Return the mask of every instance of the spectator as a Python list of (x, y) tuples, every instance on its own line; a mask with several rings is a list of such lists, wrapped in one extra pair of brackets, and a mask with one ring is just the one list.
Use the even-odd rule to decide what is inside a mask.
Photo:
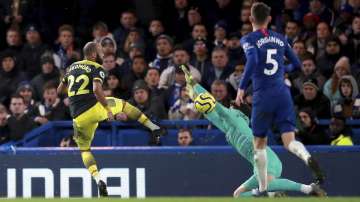
[[(305, 40), (312, 39), (313, 36), (316, 35), (316, 28), (320, 21), (320, 19), (317, 15), (310, 13), (308, 13), (304, 16), (303, 21), (303, 26), (302, 39)], [(313, 47), (311, 50), (314, 51)]]
[(171, 120), (192, 120), (197, 119), (199, 118), (201, 114), (197, 112), (193, 103), (189, 96), (185, 86), (182, 86), (180, 91), (180, 95), (178, 98), (170, 108), (169, 112), (168, 112), (170, 121)]
[[(181, 68), (175, 68), (174, 71), (175, 76), (173, 84), (170, 85), (165, 91), (165, 96), (166, 106), (173, 106), (173, 105), (176, 101), (176, 100), (180, 99), (181, 95), (181, 90), (186, 84), (185, 75)], [(160, 76), (160, 80), (161, 82), (161, 78)], [(168, 110), (168, 107), (167, 108)]]
[(11, 115), (8, 119), (8, 124), (10, 132), (9, 138), (12, 140), (17, 141), (23, 138), (26, 133), (29, 132), (36, 127), (36, 124), (29, 115), (25, 113), (26, 109), (26, 107), (23, 96), (18, 95), (14, 95), (11, 97), (10, 106)]
[(213, 44), (214, 47), (225, 47), (227, 42), (227, 38), (226, 40), (227, 34), (227, 26), (226, 22), (221, 20), (216, 23), (214, 27), (214, 39), (215, 37)]
[(156, 57), (156, 39), (162, 34), (164, 34), (165, 29), (161, 20), (155, 19), (150, 22), (149, 25), (148, 32), (149, 30), (149, 35), (146, 40), (146, 48), (145, 55), (147, 60), (150, 60)]
[(165, 110), (164, 103), (161, 103), (161, 102), (157, 96), (153, 96), (150, 94), (150, 90), (147, 85), (145, 81), (141, 80), (139, 80), (134, 83), (132, 94), (133, 92), (132, 97), (129, 101), (129, 103), (133, 104), (135, 106), (150, 118), (159, 119), (165, 119), (167, 118), (167, 114)]
[(34, 96), (33, 96), (35, 100), (41, 100), (41, 98), (43, 94), (43, 88), (45, 84), (46, 83), (50, 81), (58, 82), (60, 77), (60, 72), (59, 74), (58, 68), (55, 67), (54, 60), (51, 53), (49, 52), (45, 52), (41, 57), (40, 59), (41, 73), (35, 76), (31, 81), (31, 86), (33, 87), (34, 91)]
[(318, 70), (315, 64), (315, 61), (312, 54), (310, 53), (306, 53), (302, 58), (302, 65), (300, 74), (295, 78), (293, 82), (293, 86), (300, 92), (302, 91), (304, 81), (309, 80), (307, 79), (312, 78), (316, 79), (319, 89), (323, 89), (322, 88), (325, 82), (325, 78)]
[(2, 144), (8, 141), (10, 132), (9, 129), (8, 125), (7, 120), (9, 116), (6, 107), (4, 105), (0, 104), (0, 144)]
[(333, 31), (334, 35), (340, 38), (343, 45), (345, 45), (347, 42), (347, 36), (351, 31), (351, 25), (353, 17), (352, 14), (352, 7), (347, 4), (343, 4), (340, 9), (340, 12), (334, 23), (333, 27), (334, 27)]
[(55, 66), (59, 67), (63, 72), (70, 64), (73, 59), (78, 60), (80, 60), (80, 51), (76, 49), (77, 47), (75, 46), (74, 37), (74, 29), (71, 25), (65, 24), (61, 26), (60, 26), (58, 30), (58, 42), (57, 47), (55, 50)]
[(180, 129), (177, 136), (179, 138), (177, 138), (179, 146), (189, 146), (193, 145), (193, 139), (191, 130), (185, 128), (181, 128), (183, 129)]
[(121, 65), (121, 69), (125, 75), (126, 74), (131, 71), (131, 69), (134, 57), (139, 56), (143, 56), (145, 52), (144, 51), (144, 47), (142, 43), (134, 43), (130, 45), (128, 54)]
[(211, 93), (217, 101), (224, 105), (224, 106), (229, 108), (230, 107), (231, 99), (230, 95), (229, 95), (226, 82), (223, 80), (216, 80), (212, 83), (211, 88)]
[(350, 56), (351, 63), (360, 64), (360, 15), (355, 15), (352, 21), (352, 29), (350, 34), (348, 37), (348, 43), (346, 47), (346, 50), (348, 50), (349, 58)]
[(0, 77), (0, 103), (8, 104), (9, 103), (9, 99), (12, 93), (14, 93), (17, 87), (20, 82), (26, 80), (26, 76), (25, 75), (19, 68), (16, 62), (17, 61), (14, 52), (8, 51), (6, 51), (1, 54), (0, 58), (1, 62)]
[(300, 124), (300, 127), (296, 134), (296, 137), (305, 145), (327, 145), (331, 142), (325, 131), (319, 124), (318, 126), (318, 121), (312, 109), (308, 108), (304, 108), (299, 111), (298, 116)]
[(121, 51), (122, 52), (121, 55), (123, 58), (129, 57), (130, 48), (136, 44), (137, 44), (137, 46), (143, 50), (145, 49), (145, 45), (141, 35), (141, 30), (134, 28), (132, 29), (130, 29), (127, 36), (126, 36), (123, 47)]
[(23, 46), (22, 41), (22, 39), (21, 34), (19, 29), (14, 27), (10, 27), (7, 31), (6, 35), (6, 39), (7, 47), (5, 50), (6, 51), (10, 51), (14, 52), (17, 57), (19, 57), (21, 51)]
[(280, 14), (277, 17), (276, 15), (275, 21), (276, 29), (278, 32), (282, 32), (287, 22), (285, 19), (287, 18), (283, 15), (291, 14), (290, 19), (292, 19), (296, 21), (300, 21), (303, 19), (304, 13), (304, 9), (299, 0), (285, 0), (284, 3), (284, 7)]
[(242, 64), (240, 65), (236, 65), (234, 71), (229, 77), (226, 81), (230, 84), (234, 91), (237, 91), (240, 81), (242, 77), (242, 75), (244, 71), (244, 65)]
[(346, 118), (350, 118), (353, 117), (353, 108), (355, 108), (354, 104), (357, 97), (359, 93), (358, 88), (358, 86), (353, 76), (349, 75), (344, 75), (346, 76), (342, 76), (339, 82), (339, 86), (338, 86), (341, 98), (335, 102), (333, 109), (333, 114), (342, 116)]
[(251, 23), (245, 23), (241, 25), (240, 32), (241, 36), (244, 36), (251, 32), (252, 32), (253, 29)]
[(299, 95), (295, 97), (294, 102), (298, 110), (305, 108), (309, 108), (313, 111), (315, 116), (321, 119), (331, 118), (330, 117), (330, 102), (327, 97), (322, 94), (318, 87), (317, 82), (315, 79), (307, 79), (303, 84), (302, 93)]
[(167, 13), (165, 15), (168, 20), (165, 27), (168, 27), (171, 34), (176, 35), (176, 41), (179, 42), (183, 41), (188, 36), (189, 30), (188, 24), (187, 13), (189, 9), (190, 6), (188, 0), (174, 0), (173, 9), (169, 9)]
[(228, 63), (229, 61), (226, 49), (220, 48), (215, 48), (212, 53), (211, 59), (212, 65), (208, 70), (207, 68), (205, 72), (202, 76), (202, 80), (201, 83), (206, 89), (210, 89), (210, 87), (214, 80), (218, 79), (219, 80), (226, 80), (230, 75), (233, 71), (233, 67), (231, 67)]
[(36, 102), (34, 99), (34, 89), (29, 82), (25, 81), (24, 81), (20, 83), (18, 89), (17, 87), (16, 93), (24, 98), (24, 102), (26, 107), (26, 109), (25, 113), (31, 112), (34, 109)]
[[(130, 30), (136, 28), (136, 24), (138, 20), (137, 16), (136, 16), (135, 12), (129, 10), (122, 13), (121, 12), (120, 21), (120, 27), (114, 30), (113, 35), (118, 47), (123, 47), (127, 36)], [(143, 34), (142, 30), (141, 32), (140, 30), (141, 34)]]
[(293, 50), (297, 56), (301, 58), (306, 52), (305, 42), (301, 40), (296, 40), (295, 42), (294, 40), (293, 46)]
[(245, 62), (245, 55), (241, 46), (240, 41), (241, 36), (237, 33), (230, 33), (227, 41), (226, 46), (228, 50), (229, 60), (229, 64), (231, 64), (231, 66), (234, 66), (238, 64), (244, 64)]
[(169, 66), (171, 65), (172, 54), (173, 44), (173, 40), (167, 35), (160, 35), (156, 40), (156, 47), (157, 53), (156, 57), (149, 65), (150, 67), (154, 67), (158, 69), (159, 69), (160, 73)]
[(33, 118), (34, 116), (34, 122), (35, 122), (41, 125), (45, 124), (49, 121), (62, 120), (66, 120), (70, 119), (70, 113), (69, 108), (67, 108), (57, 94), (57, 83), (55, 82), (50, 82), (52, 81), (45, 83), (43, 90), (43, 95), (42, 102), (37, 104), (36, 107), (32, 113), (30, 113)]
[(163, 91), (163, 90), (158, 88), (160, 79), (160, 73), (158, 69), (154, 68), (149, 68), (146, 73), (145, 79), (144, 79), (151, 92), (152, 96), (157, 96), (162, 95)]
[(114, 71), (119, 73), (119, 75), (125, 75), (125, 74), (127, 71), (121, 68), (116, 62), (116, 57), (115, 53), (106, 53), (108, 54), (104, 54), (102, 61), (102, 67), (104, 68), (105, 72), (109, 73), (110, 71)]
[(122, 86), (126, 89), (130, 91), (126, 93), (128, 94), (131, 94), (131, 89), (136, 80), (144, 79), (146, 72), (146, 71), (148, 67), (144, 57), (142, 56), (135, 56), (131, 65), (131, 70), (127, 74), (123, 76), (122, 81)]
[(351, 136), (351, 132), (349, 128), (345, 126), (345, 118), (340, 116), (333, 116), (331, 119), (331, 121), (329, 127), (328, 136), (330, 137), (331, 141), (331, 143), (330, 144), (334, 146), (352, 146), (353, 144)]
[(208, 55), (208, 50), (207, 46), (206, 41), (204, 38), (197, 38), (194, 44), (193, 51), (193, 56), (190, 61), (190, 64), (196, 68), (200, 73), (202, 75), (205, 71), (205, 69), (209, 68), (211, 64), (211, 62)]
[(129, 91), (122, 86), (121, 76), (120, 76), (119, 72), (114, 69), (112, 70), (110, 70), (106, 79), (106, 82), (107, 86), (111, 91), (112, 96), (117, 97), (123, 99), (129, 99), (130, 97)]
[[(198, 7), (192, 7), (188, 10), (187, 15), (188, 27), (191, 28), (195, 25), (201, 23), (202, 23), (202, 15), (201, 15)], [(190, 31), (190, 30), (191, 29), (187, 30)]]
[(340, 80), (342, 76), (351, 74), (350, 73), (350, 65), (349, 60), (348, 58), (343, 56), (343, 57), (340, 58), (335, 65), (334, 70), (334, 71), (331, 78), (328, 80), (326, 82), (324, 86), (323, 92), (325, 96), (327, 96), (331, 103), (333, 105), (336, 101), (340, 99), (340, 94), (338, 89), (338, 85)]
[(316, 60), (325, 54), (326, 43), (327, 41), (331, 36), (331, 34), (329, 25), (325, 22), (320, 22), (316, 27), (316, 37), (314, 37), (310, 38), (307, 42), (307, 50), (315, 55)]
[(24, 69), (29, 78), (33, 78), (33, 77), (41, 72), (40, 63), (40, 58), (43, 53), (48, 49), (47, 45), (43, 44), (41, 40), (41, 36), (38, 29), (35, 25), (29, 25), (26, 29), (25, 31), (26, 35), (26, 43), (23, 47), (21, 53), (22, 60), (24, 67)]
[(325, 54), (319, 58), (318, 57), (317, 64), (322, 74), (327, 78), (331, 77), (331, 75), (333, 72), (334, 66), (337, 61), (338, 61), (342, 54), (341, 47), (341, 43), (338, 38), (333, 37), (329, 39), (328, 39), (326, 43)]
[(300, 39), (300, 36), (301, 28), (298, 23), (298, 22), (291, 20), (290, 20), (286, 23), (285, 32), (285, 37), (289, 44), (292, 46), (294, 42)]
[(94, 40), (92, 41), (99, 43), (106, 37), (112, 38), (113, 40), (113, 34), (108, 31), (108, 27), (107, 24), (101, 21), (97, 21), (93, 26), (92, 31), (92, 35)]
[(174, 84), (176, 76), (175, 75), (176, 69), (179, 69), (180, 64), (181, 65), (186, 65), (189, 69), (195, 81), (200, 81), (201, 79), (201, 75), (199, 71), (194, 67), (190, 65), (189, 64), (189, 58), (190, 60), (188, 53), (185, 49), (179, 47), (174, 50), (173, 59), (173, 65), (168, 67), (161, 73), (160, 78), (159, 84), (159, 88), (163, 88), (166, 89), (170, 87), (170, 86)]
[(76, 145), (75, 141), (74, 141), (72, 136), (70, 136), (62, 138), (60, 142), (59, 147), (75, 147)]
[(320, 20), (325, 22), (330, 25), (332, 25), (334, 24), (335, 16), (333, 11), (324, 4), (324, 0), (310, 0), (309, 8), (310, 12), (318, 16), (319, 16)]
[(115, 54), (115, 56), (117, 52), (117, 48), (116, 43), (114, 39), (110, 37), (104, 37), (101, 41), (100, 43), (102, 47), (102, 52), (103, 50), (104, 55), (111, 54)]
[(240, 24), (242, 25), (246, 23), (250, 23), (250, 18), (249, 18), (251, 14), (251, 7), (249, 6), (243, 6), (241, 7), (240, 16)]
[[(191, 52), (194, 46), (196, 39), (200, 38), (207, 39), (208, 31), (207, 33), (206, 26), (203, 24), (196, 24), (195, 26), (194, 24), (191, 34), (191, 38), (184, 41), (183, 44), (184, 49), (188, 52)], [(210, 47), (209, 45), (208, 48)]]

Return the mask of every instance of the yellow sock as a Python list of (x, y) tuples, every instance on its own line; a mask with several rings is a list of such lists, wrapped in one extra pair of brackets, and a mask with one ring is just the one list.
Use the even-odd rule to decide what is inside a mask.
[(95, 159), (90, 151), (82, 151), (81, 154), (83, 162), (85, 166), (88, 170), (93, 178), (94, 178), (97, 183), (99, 182), (100, 178), (96, 163)]
[(123, 111), (130, 119), (131, 120), (136, 120), (140, 123), (148, 128), (153, 131), (154, 130), (159, 129), (160, 127), (156, 125), (144, 114), (137, 108), (130, 104), (131, 103), (125, 102), (124, 103)]

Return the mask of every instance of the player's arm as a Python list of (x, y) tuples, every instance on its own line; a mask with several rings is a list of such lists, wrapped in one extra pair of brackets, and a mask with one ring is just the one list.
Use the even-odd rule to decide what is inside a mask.
[(293, 70), (300, 69), (302, 64), (297, 56), (294, 52), (290, 45), (291, 44), (287, 44), (285, 48), (285, 54), (286, 58), (290, 61), (291, 64), (286, 66), (286, 72), (292, 72)]
[(57, 88), (57, 94), (62, 94), (65, 90), (67, 87), (67, 83), (66, 76), (64, 76), (61, 80)]

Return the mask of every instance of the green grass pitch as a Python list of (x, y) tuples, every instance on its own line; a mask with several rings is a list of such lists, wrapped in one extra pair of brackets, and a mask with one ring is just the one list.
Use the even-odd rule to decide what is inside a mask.
[(62, 202), (66, 201), (75, 202), (106, 202), (110, 201), (110, 202), (114, 201), (133, 202), (232, 202), (236, 201), (247, 202), (360, 202), (360, 197), (340, 197), (318, 198), (302, 198), (298, 197), (290, 198), (240, 198), (236, 199), (232, 198), (210, 197), (162, 197), (150, 198), (152, 197), (144, 199), (131, 199), (133, 198), (127, 199), (112, 198), (98, 199), (86, 199), (82, 198), (62, 199), (57, 198), (53, 199), (44, 199), (40, 198), (24, 199), (7, 199), (4, 201), (13, 202)]

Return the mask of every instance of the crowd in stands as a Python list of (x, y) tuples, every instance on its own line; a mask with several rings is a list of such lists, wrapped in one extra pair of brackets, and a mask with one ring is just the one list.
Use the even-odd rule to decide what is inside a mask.
[[(187, 65), (195, 80), (211, 92), (218, 101), (227, 107), (230, 107), (243, 73), (246, 60), (240, 41), (241, 37), (252, 31), (252, 27), (249, 21), (250, 9), (254, 0), (184, 0), (162, 1), (157, 6), (156, 1), (149, 1), (156, 15), (151, 19), (143, 19), (138, 10), (125, 0), (121, 13), (100, 13), (106, 17), (97, 16), (96, 11), (98, 5), (108, 3), (94, 0), (88, 1), (42, 1), (28, 0), (12, 1), (0, 1), (0, 28), (1, 32), (0, 56), (0, 143), (21, 139), (26, 132), (50, 121), (61, 120), (71, 120), (68, 107), (69, 101), (66, 95), (57, 95), (56, 90), (57, 85), (71, 63), (82, 59), (81, 47), (88, 41), (98, 42), (102, 47), (104, 54), (101, 63), (107, 74), (104, 86), (106, 95), (121, 98), (127, 100), (153, 119), (171, 119), (190, 120), (202, 118), (195, 108), (185, 89), (185, 76), (178, 66), (182, 64)], [(345, 123), (347, 119), (356, 119), (360, 117), (360, 97), (359, 93), (360, 75), (360, 0), (336, 0), (332, 1), (318, 0), (284, 0), (282, 1), (263, 1), (272, 7), (272, 21), (270, 29), (283, 33), (302, 63), (301, 69), (286, 74), (285, 83), (291, 88), (298, 119), (298, 138), (306, 144), (314, 144), (351, 145), (351, 132)], [(245, 114), (251, 116), (252, 92), (251, 86), (245, 93), (245, 104), (239, 107)], [(323, 128), (318, 125), (317, 119), (331, 119), (330, 128)], [(191, 138), (191, 132), (185, 130), (186, 135), (179, 136), (179, 140)], [(20, 2), (17, 8), (14, 2)]]

